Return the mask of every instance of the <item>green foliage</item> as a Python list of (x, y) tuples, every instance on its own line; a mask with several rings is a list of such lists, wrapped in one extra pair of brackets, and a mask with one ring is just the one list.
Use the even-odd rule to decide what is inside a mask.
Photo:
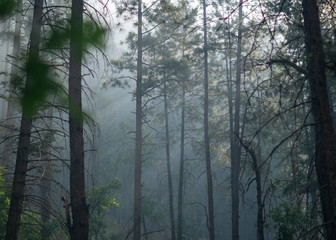
[(7, 221), (8, 212), (10, 200), (9, 195), (9, 183), (6, 183), (3, 177), (2, 176), (5, 171), (5, 168), (1, 167), (0, 168), (0, 239), (2, 239), (4, 237)]
[(0, 18), (4, 17), (12, 13), (13, 9), (14, 10), (16, 6), (16, 1), (12, 0), (0, 0)]
[[(38, 213), (29, 211), (25, 211), (21, 217), (21, 226), (20, 230), (19, 239), (30, 240), (42, 240), (40, 233), (42, 225), (41, 224), (41, 217)], [(4, 167), (0, 167), (0, 239), (4, 239), (5, 235), (8, 216), (8, 212), (10, 203), (10, 189), (11, 183), (5, 181), (2, 175), (6, 171)]]
[(304, 229), (304, 217), (299, 206), (296, 203), (290, 204), (286, 201), (273, 208), (270, 212), (270, 216), (273, 221), (273, 227), (277, 234), (277, 240), (294, 240)]
[[(85, 51), (87, 51), (90, 46), (93, 46), (101, 48), (105, 47), (105, 42), (106, 28), (100, 26), (95, 22), (90, 20), (83, 23), (83, 34), (76, 33), (77, 29), (74, 29), (77, 37), (75, 40), (78, 44), (83, 46), (81, 56), (82, 56)], [(69, 21), (62, 20), (61, 24), (65, 25), (61, 28), (54, 29), (50, 34), (49, 38), (46, 43), (46, 48), (51, 49), (60, 49), (69, 43), (71, 36), (71, 26)]]
[(108, 208), (119, 206), (118, 202), (115, 198), (111, 196), (111, 191), (115, 189), (119, 189), (121, 186), (121, 180), (119, 179), (112, 179), (111, 181), (104, 185), (95, 186), (90, 189), (88, 193), (88, 199), (90, 203), (90, 210), (93, 212), (105, 212)]
[(40, 233), (41, 227), (41, 217), (38, 213), (34, 212), (26, 212), (22, 215), (21, 220), (21, 225), (22, 227), (20, 228), (19, 239), (32, 240), (43, 240)]
[(109, 209), (114, 207), (118, 207), (119, 203), (112, 194), (112, 191), (121, 187), (121, 179), (113, 179), (106, 184), (92, 187), (88, 193), (88, 201), (90, 205), (89, 212), (90, 210), (90, 233), (91, 239), (106, 239), (105, 235), (108, 224), (104, 216)]
[(160, 219), (163, 219), (165, 215), (162, 208), (161, 208), (162, 206), (158, 204), (158, 202), (154, 199), (148, 196), (147, 196), (143, 198), (142, 207), (143, 215), (151, 221), (155, 222), (156, 221)]
[(83, 51), (87, 50), (90, 46), (94, 46), (96, 47), (103, 48), (105, 47), (105, 43), (106, 29), (98, 25), (96, 22), (92, 21), (86, 21), (85, 23), (84, 21), (83, 32), (83, 36), (81, 40), (83, 41)]
[[(25, 78), (16, 76), (11, 83), (13, 88), (19, 95), (22, 108), (26, 110), (28, 114), (35, 115), (44, 104), (48, 96), (54, 93), (62, 97), (62, 86), (58, 82), (58, 80), (52, 72), (52, 65), (45, 61), (43, 56), (30, 55), (28, 61), (25, 65), (24, 69), (27, 79), (29, 79), (29, 84), (25, 84)], [(82, 46), (80, 57), (87, 51), (90, 46), (100, 47), (104, 47), (106, 29), (100, 26), (92, 20), (83, 23), (83, 35), (77, 34), (78, 38), (77, 41), (81, 42)], [(60, 25), (66, 25), (62, 28), (57, 28), (52, 30), (49, 34), (44, 46), (42, 46), (42, 49), (48, 50), (53, 50), (62, 49), (67, 46), (70, 41), (71, 26), (70, 26), (69, 21), (60, 20)]]
[(27, 110), (30, 115), (35, 115), (40, 106), (50, 93), (55, 92), (60, 88), (60, 85), (54, 80), (50, 74), (50, 66), (40, 60), (40, 59), (33, 57), (27, 62), (25, 69), (28, 78), (30, 78), (29, 84), (25, 84), (25, 88), (21, 89), (22, 98), (21, 99), (21, 104), (23, 108)]

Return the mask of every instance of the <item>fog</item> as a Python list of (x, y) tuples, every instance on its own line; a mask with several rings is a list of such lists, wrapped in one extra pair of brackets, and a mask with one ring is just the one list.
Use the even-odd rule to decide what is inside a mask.
[(9, 1), (0, 15), (0, 239), (16, 239), (169, 240), (257, 240), (334, 239), (336, 226), (334, 222), (336, 141), (335, 126), (335, 3), (327, 1), (307, 6), (303, 1), (241, 1), (88, 1), (81, 7), (80, 2), (60, 0), (34, 1), (18, 1), (11, 10)]

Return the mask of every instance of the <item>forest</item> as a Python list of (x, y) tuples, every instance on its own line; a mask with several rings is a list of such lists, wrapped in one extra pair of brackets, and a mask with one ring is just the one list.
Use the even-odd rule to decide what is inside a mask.
[(336, 0), (75, 0), (0, 0), (0, 240), (233, 240), (336, 240)]

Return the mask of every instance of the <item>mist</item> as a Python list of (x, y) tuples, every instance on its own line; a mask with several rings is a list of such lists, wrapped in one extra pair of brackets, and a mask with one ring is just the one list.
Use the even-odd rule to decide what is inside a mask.
[(168, 1), (118, 1), (46, 0), (22, 1), (5, 0), (0, 9), (0, 239), (11, 240), (67, 239), (76, 240), (227, 240), (253, 240), (336, 239), (335, 211), (336, 207), (335, 65), (335, 3), (331, 1), (229, 1)]

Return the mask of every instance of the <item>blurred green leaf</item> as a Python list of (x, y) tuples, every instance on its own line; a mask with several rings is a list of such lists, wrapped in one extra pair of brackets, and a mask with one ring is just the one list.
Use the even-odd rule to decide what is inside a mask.
[(85, 21), (83, 25), (83, 47), (85, 51), (90, 45), (102, 48), (105, 47), (105, 39), (106, 29), (98, 25), (96, 22), (92, 21)]
[(59, 49), (63, 47), (67, 44), (70, 39), (70, 37), (69, 24), (66, 24), (63, 28), (59, 28), (53, 29), (46, 43), (46, 48), (49, 49)]
[[(0, 229), (3, 230), (6, 228), (7, 222), (8, 212), (10, 201), (10, 188), (11, 184), (10, 182), (6, 182), (4, 178), (3, 179), (3, 175), (6, 171), (6, 169), (5, 168), (0, 166)], [(4, 239), (5, 236), (4, 235), (6, 231), (0, 231), (0, 239)]]
[(13, 12), (16, 6), (16, 1), (12, 0), (0, 0), (0, 18), (4, 17), (12, 13), (12, 10)]
[[(49, 95), (53, 93), (57, 93), (58, 90), (62, 88), (57, 82), (57, 79), (51, 73), (52, 67), (45, 61), (43, 61), (43, 56), (30, 56), (28, 61), (25, 66), (24, 70), (28, 80), (25, 86), (25, 78), (15, 76), (12, 82), (12, 86), (16, 89), (20, 96), (22, 108), (26, 110), (31, 115), (36, 114), (40, 107), (44, 105), (44, 102)], [(104, 47), (106, 29), (103, 28), (93, 21), (86, 21), (83, 25), (83, 35), (79, 34), (77, 39), (83, 46), (80, 56), (82, 57), (84, 52), (91, 46), (100, 47)], [(69, 44), (71, 34), (70, 22), (67, 20), (62, 20), (62, 28), (53, 29), (46, 42), (44, 48), (49, 49), (59, 49), (63, 48)], [(75, 117), (82, 118), (82, 113), (74, 103), (70, 102), (70, 107), (75, 113)]]
[(15, 77), (11, 83), (13, 88), (18, 90), (20, 96), (22, 108), (26, 110), (28, 114), (32, 115), (36, 114), (39, 109), (43, 104), (46, 99), (50, 93), (56, 93), (61, 86), (50, 76), (50, 66), (43, 62), (37, 57), (32, 56), (26, 64), (24, 69), (27, 75), (27, 81), (24, 86), (25, 79), (23, 78)]

